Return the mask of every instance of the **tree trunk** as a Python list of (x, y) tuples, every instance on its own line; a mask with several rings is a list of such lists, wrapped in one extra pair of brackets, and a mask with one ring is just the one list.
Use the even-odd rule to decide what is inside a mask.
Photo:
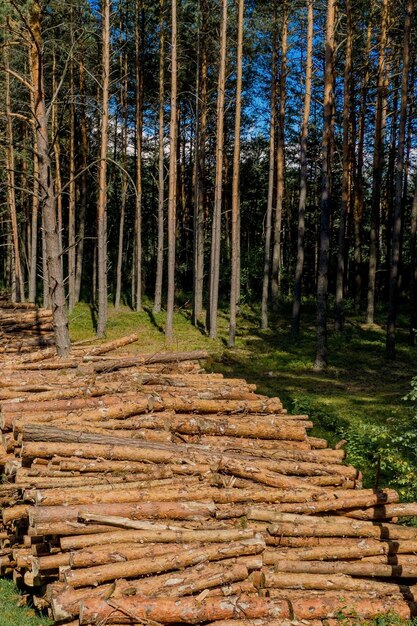
[(49, 153), (48, 128), (48, 121), (43, 83), (43, 59), (42, 54), (43, 44), (41, 32), (41, 7), (38, 0), (31, 7), (30, 24), (32, 42), (30, 54), (31, 58), (31, 66), (33, 78), (34, 110), (37, 139), (41, 199), (49, 281), (49, 291), (53, 315), (54, 334), (57, 352), (60, 357), (68, 356), (70, 349), (70, 343), (65, 305), (65, 293), (59, 242), (60, 235), (57, 229), (55, 198)]
[(240, 141), (241, 119), (242, 95), (242, 72), (243, 38), (244, 0), (239, 0), (238, 5), (238, 30), (236, 66), (236, 96), (235, 129), (233, 163), (232, 198), (232, 232), (231, 243), (232, 247), (231, 266), (230, 312), (229, 335), (229, 339), (228, 343), (229, 347), (233, 347), (235, 343), (236, 329), (236, 320), (238, 300), (238, 284), (240, 283), (239, 260), (238, 256), (240, 235)]
[(207, 0), (199, 0), (199, 17), (201, 12), (201, 24), (198, 20), (198, 65), (196, 103), (195, 173), (195, 187), (194, 238), (194, 273), (193, 324), (197, 324), (202, 313), (203, 307), (204, 256), (204, 235), (205, 201), (206, 197), (205, 188), (205, 172), (206, 166), (205, 162), (207, 118), (207, 75), (208, 71), (207, 56), (207, 21), (208, 17)]
[(164, 70), (165, 56), (165, 22), (164, 18), (165, 4), (165, 0), (160, 0), (160, 24), (159, 77), (159, 117), (158, 146), (158, 222), (157, 255), (155, 291), (153, 311), (158, 314), (161, 310), (163, 271), (164, 249), (164, 183), (165, 179), (164, 158), (164, 88), (165, 74)]
[(75, 302), (79, 302), (81, 288), (84, 251), (85, 220), (87, 209), (87, 170), (88, 148), (88, 133), (87, 128), (86, 105), (85, 72), (84, 64), (81, 56), (79, 66), (80, 111), (80, 124), (81, 170), (80, 199), (79, 221), (78, 232), (78, 243), (76, 253), (75, 297)]
[(225, 94), (226, 68), (227, 38), (227, 0), (222, 0), (222, 14), (220, 32), (220, 52), (218, 82), (217, 103), (216, 148), (216, 166), (214, 200), (214, 206), (212, 228), (211, 257), (210, 264), (211, 271), (210, 276), (210, 285), (209, 300), (207, 310), (207, 315), (209, 335), (213, 339), (217, 337), (217, 320), (220, 267), (221, 233), (222, 194), (223, 182), (224, 148), (224, 116)]
[(343, 124), (343, 148), (342, 187), (341, 210), (339, 232), (337, 264), (336, 292), (335, 303), (335, 327), (337, 331), (341, 331), (343, 324), (343, 299), (344, 291), (346, 226), (350, 193), (351, 171), (351, 149), (350, 142), (352, 138), (350, 135), (350, 124), (352, 89), (352, 62), (353, 42), (352, 13), (350, 0), (346, 0), (346, 27), (347, 33), (345, 54), (344, 83)]
[(33, 158), (33, 189), (32, 202), (31, 225), (31, 238), (30, 253), (29, 276), (29, 302), (35, 302), (36, 298), (37, 278), (37, 256), (38, 234), (39, 197), (39, 177), (38, 164), (37, 147), (36, 132), (34, 133)]
[(135, 311), (142, 311), (142, 141), (143, 119), (143, 80), (142, 57), (142, 48), (143, 44), (142, 37), (142, 0), (135, 0), (135, 42), (136, 86), (135, 92), (136, 120), (136, 198), (135, 221), (135, 252), (134, 256), (135, 260), (134, 275), (135, 281), (133, 282), (134, 292), (132, 295), (135, 305)]
[[(358, 133), (357, 164), (354, 179), (354, 194), (353, 214), (354, 236), (354, 299), (356, 312), (360, 310), (362, 295), (362, 226), (364, 203), (364, 179), (363, 175), (365, 130), (367, 108), (369, 73), (369, 57), (371, 48), (372, 24), (370, 20), (367, 29), (365, 52), (366, 59), (364, 73), (360, 92), (361, 96), (361, 102), (359, 116)], [(353, 120), (355, 115), (355, 107), (353, 102), (352, 113)]]
[(168, 209), (168, 278), (167, 301), (167, 312), (165, 334), (167, 338), (172, 338), (173, 334), (173, 322), (175, 287), (175, 262), (176, 240), (176, 213), (177, 191), (177, 147), (178, 125), (177, 90), (177, 0), (172, 0), (171, 35), (171, 95), (170, 128), (170, 149), (169, 172)]
[(107, 319), (107, 162), (108, 140), (109, 108), (109, 84), (110, 62), (110, 0), (102, 0), (102, 104), (100, 138), (99, 189), (98, 193), (97, 216), (97, 237), (98, 259), (97, 269), (98, 273), (98, 303), (97, 336), (102, 338), (105, 334)]
[(408, 0), (406, 6), (402, 58), (403, 65), (402, 69), (400, 115), (399, 132), (395, 171), (395, 188), (392, 237), (390, 263), (389, 290), (389, 306), (387, 324), (386, 346), (387, 358), (394, 359), (395, 354), (396, 315), (398, 278), (400, 261), (400, 245), (402, 221), (402, 203), (405, 139), (407, 112), (408, 83), (410, 63), (410, 46), (411, 24), (414, 9), (413, 0)]
[(5, 149), (7, 181), (7, 200), (10, 217), (12, 238), (13, 256), (16, 290), (16, 301), (20, 302), (24, 301), (24, 286), (22, 269), (20, 257), (20, 251), (16, 207), (15, 180), (14, 136), (13, 133), (13, 126), (11, 106), (10, 79), (9, 68), (9, 50), (7, 44), (3, 50), (5, 73), (5, 96), (6, 118), (6, 145)]
[[(62, 189), (61, 164), (61, 148), (59, 138), (59, 113), (57, 100), (55, 100), (51, 108), (51, 126), (53, 141), (54, 165), (55, 165), (54, 188), (56, 200), (57, 224), (59, 235), (61, 265), (63, 265), (63, 243), (62, 239), (63, 233), (63, 217), (62, 202), (63, 198)], [(52, 88), (54, 94), (57, 88), (56, 63), (56, 53), (53, 49), (52, 68)], [(48, 294), (48, 288), (47, 281), (44, 280), (44, 293)], [(43, 258), (43, 267), (47, 277), (46, 262), (46, 258)], [(44, 252), (44, 236), (42, 232), (42, 249)], [(44, 299), (44, 307), (45, 305), (45, 297)]]
[(283, 0), (282, 7), (283, 14), (282, 21), (281, 64), (280, 70), (279, 89), (279, 104), (277, 134), (277, 186), (274, 231), (274, 240), (272, 260), (272, 272), (271, 291), (273, 307), (276, 309), (280, 292), (280, 276), (282, 257), (282, 245), (281, 236), (284, 194), (285, 140), (285, 116), (286, 94), (287, 54), (288, 22), (288, 7), (287, 0)]
[(271, 259), (272, 210), (273, 210), (274, 186), (275, 164), (276, 148), (275, 143), (277, 84), (277, 78), (276, 74), (277, 68), (277, 0), (274, 0), (273, 11), (272, 40), (271, 73), (270, 119), (269, 140), (269, 154), (268, 185), (267, 206), (265, 218), (265, 229), (264, 262), (262, 291), (261, 312), (261, 329), (268, 329), (268, 310), (270, 279)]
[(415, 346), (417, 329), (417, 175), (415, 178), (415, 184), (414, 195), (411, 213), (411, 226), (410, 249), (411, 262), (410, 267), (410, 294), (411, 312), (410, 319), (409, 342), (409, 346)]
[(381, 197), (382, 173), (384, 162), (383, 144), (385, 131), (386, 109), (386, 55), (388, 11), (388, 0), (383, 0), (381, 19), (381, 27), (379, 43), (379, 53), (377, 75), (377, 89), (376, 102), (375, 125), (372, 184), (371, 217), (369, 259), (367, 300), (367, 323), (371, 325), (374, 321), (376, 276), (378, 256), (378, 242), (379, 220)]
[(320, 227), (320, 244), (318, 266), (317, 299), (317, 337), (316, 354), (314, 369), (319, 370), (327, 367), (327, 302), (330, 235), (331, 194), (332, 172), (332, 148), (334, 136), (334, 96), (333, 92), (334, 80), (335, 27), (336, 0), (328, 0), (327, 8), (326, 29), (325, 75), (323, 107), (324, 105), (324, 121), (322, 145), (322, 185)]
[[(73, 310), (75, 305), (75, 281), (76, 245), (75, 231), (76, 187), (75, 175), (76, 171), (75, 162), (75, 96), (74, 73), (74, 61), (71, 54), (69, 62), (69, 96), (70, 100), (69, 105), (69, 177), (68, 200), (68, 306), (70, 314)], [(73, 30), (73, 9), (71, 5), (70, 10), (70, 31), (71, 45), (74, 37)]]
[[(115, 308), (119, 309), (120, 305), (122, 286), (122, 272), (124, 241), (124, 227), (126, 207), (127, 189), (128, 182), (127, 179), (127, 134), (128, 122), (127, 118), (128, 112), (128, 73), (127, 52), (123, 47), (124, 41), (122, 36), (123, 30), (123, 16), (120, 14), (120, 57), (119, 55), (120, 89), (121, 125), (121, 157), (120, 159), (122, 168), (121, 175), (121, 192), (120, 209), (119, 228), (118, 249), (116, 273)], [(127, 21), (127, 14), (125, 18)]]
[(307, 153), (308, 127), (310, 111), (312, 80), (313, 60), (312, 56), (314, 16), (313, 9), (313, 0), (307, 0), (308, 19), (307, 42), (306, 75), (304, 102), (304, 113), (301, 131), (300, 158), (300, 191), (298, 221), (297, 256), (296, 264), (292, 320), (292, 330), (294, 335), (299, 335), (302, 283), (304, 260), (305, 218), (306, 201), (307, 197)]

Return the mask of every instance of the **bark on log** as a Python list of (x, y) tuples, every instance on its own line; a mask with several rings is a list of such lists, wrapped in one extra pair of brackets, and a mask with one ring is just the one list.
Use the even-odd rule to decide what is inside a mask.
[(104, 620), (109, 624), (118, 623), (114, 620), (119, 620), (119, 623), (131, 623), (133, 618), (139, 621), (144, 619), (166, 624), (173, 623), (179, 623), (196, 624), (213, 620), (239, 618), (252, 618), (265, 617), (268, 613), (275, 618), (289, 618), (288, 602), (282, 601), (274, 602), (273, 607), (267, 600), (253, 596), (236, 596), (228, 598), (210, 597), (199, 602), (194, 598), (184, 598), (176, 600), (169, 598), (148, 599), (133, 596), (117, 602), (111, 600), (107, 603), (97, 599), (86, 600), (81, 603), (80, 624), (97, 624)]
[(177, 363), (181, 361), (189, 361), (204, 360), (209, 357), (209, 352), (202, 350), (194, 350), (196, 351), (152, 354), (145, 354), (137, 355), (134, 357), (120, 358), (110, 362), (99, 364), (94, 366), (94, 371), (98, 373), (110, 372), (126, 368), (134, 367), (154, 363)]
[(278, 572), (286, 572), (302, 574), (306, 573), (317, 574), (345, 574), (360, 577), (399, 578), (417, 578), (417, 566), (412, 565), (408, 566), (380, 564), (361, 561), (351, 562), (345, 561), (330, 562), (279, 560), (269, 556), (268, 561), (274, 561), (274, 566)]

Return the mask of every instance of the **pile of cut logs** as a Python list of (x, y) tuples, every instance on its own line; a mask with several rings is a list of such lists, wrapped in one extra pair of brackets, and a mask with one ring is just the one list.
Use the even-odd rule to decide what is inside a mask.
[(0, 298), (0, 354), (9, 353), (13, 353), (28, 352), (34, 349), (53, 345), (53, 327), (52, 312), (48, 309), (38, 308), (35, 304), (29, 303), (12, 303)]
[(342, 614), (346, 625), (392, 611), (407, 619), (417, 613), (417, 528), (394, 523), (403, 516), (417, 515), (417, 504), (399, 504), (396, 491), (363, 489), (357, 469), (343, 463), (343, 449), (329, 449), (325, 441), (306, 434), (312, 425), (306, 415), (288, 415), (278, 399), (257, 395), (254, 386), (240, 380), (202, 372), (196, 360), (207, 356), (204, 352), (106, 356), (108, 352), (136, 340), (134, 335), (113, 343), (75, 346), (71, 358), (64, 362), (54, 359), (48, 349), (19, 357), (3, 356), (0, 386), (0, 424), (3, 442), (0, 453), (2, 524), (0, 528), (0, 565), (3, 575), (11, 575), (39, 608), (47, 610), (57, 624), (85, 625), (112, 624), (209, 624), (219, 626), (333, 625)]

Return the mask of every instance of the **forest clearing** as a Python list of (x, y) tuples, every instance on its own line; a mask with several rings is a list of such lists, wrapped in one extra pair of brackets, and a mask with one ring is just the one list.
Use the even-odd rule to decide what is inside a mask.
[(417, 198), (416, 89), (417, 29), (414, 0), (164, 0), (0, 0), (0, 473), (0, 623), (9, 626), (113, 624), (203, 624), (209, 626), (332, 626), (339, 623), (390, 626), (417, 622)]
[[(354, 328), (346, 333), (337, 364), (324, 373), (311, 370), (315, 331), (294, 349), (290, 327), (276, 327), (274, 344), (269, 331), (259, 331), (254, 310), (241, 311), (242, 332), (234, 349), (227, 348), (227, 314), (220, 323), (218, 344), (193, 327), (186, 309), (175, 314), (177, 341), (168, 345), (163, 330), (163, 313), (155, 317), (146, 305), (143, 313), (110, 310), (107, 341), (92, 340), (93, 320), (89, 307), (77, 304), (71, 320), (72, 351), (69, 359), (57, 359), (50, 348), (24, 350), (28, 335), (28, 309), (2, 309), (3, 337), (0, 426), (3, 434), (2, 534), (2, 573), (10, 575), (36, 607), (49, 610), (56, 624), (141, 624), (145, 618), (157, 623), (198, 623), (234, 626), (257, 624), (412, 624), (417, 569), (414, 564), (417, 535), (416, 526), (392, 522), (413, 519), (417, 512), (413, 497), (414, 478), (397, 472), (402, 463), (415, 468), (415, 446), (398, 448), (399, 420), (394, 421), (385, 450), (365, 429), (383, 430), (401, 406), (412, 424), (415, 406), (400, 399), (409, 386), (411, 348), (400, 351), (396, 371), (391, 370), (391, 389), (380, 377), (385, 361), (383, 329)], [(330, 431), (334, 444), (349, 425), (357, 439), (332, 448), (318, 435)], [(352, 375), (346, 374), (354, 354), (355, 340), (364, 355), (367, 341), (373, 344), (369, 358), (364, 357)], [(301, 410), (302, 402), (318, 416), (318, 430)], [(350, 463), (352, 456), (368, 466), (364, 477)], [(283, 386), (291, 411), (287, 414), (277, 396)], [(373, 396), (372, 413), (362, 416)], [(390, 487), (396, 481), (406, 498)], [(13, 333), (6, 331), (13, 310)], [(19, 613), (9, 626), (21, 623)], [(38, 312), (45, 325), (46, 311)], [(122, 334), (139, 327), (140, 333)]]

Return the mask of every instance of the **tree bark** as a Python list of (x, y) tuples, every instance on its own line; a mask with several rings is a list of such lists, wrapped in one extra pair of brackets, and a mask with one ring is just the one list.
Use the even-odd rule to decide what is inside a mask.
[(165, 332), (166, 338), (172, 338), (173, 334), (173, 322), (175, 290), (175, 262), (176, 240), (176, 214), (177, 192), (177, 148), (178, 126), (177, 89), (177, 0), (172, 0), (171, 33), (171, 89), (170, 134), (169, 186), (168, 195), (168, 270), (167, 311)]
[(49, 153), (48, 123), (43, 82), (43, 59), (42, 55), (43, 43), (41, 31), (41, 7), (38, 0), (33, 3), (30, 15), (30, 22), (32, 42), (30, 54), (33, 76), (34, 110), (37, 140), (39, 171), (39, 178), (47, 260), (47, 265), (49, 280), (49, 293), (52, 307), (53, 317), (54, 335), (58, 356), (63, 357), (68, 355), (71, 347), (68, 329), (68, 323), (65, 306), (65, 293), (61, 259), (60, 254), (60, 234), (57, 228), (55, 198)]
[[(76, 299), (75, 294), (76, 251), (76, 239), (75, 235), (76, 221), (76, 181), (75, 176), (76, 172), (75, 155), (76, 146), (75, 125), (75, 96), (74, 73), (74, 61), (71, 54), (69, 62), (69, 164), (68, 208), (68, 309), (70, 313), (73, 311)], [(71, 4), (70, 9), (70, 40), (72, 45), (74, 36), (73, 31), (73, 8)]]
[(268, 310), (270, 279), (271, 257), (272, 213), (273, 209), (275, 166), (275, 158), (276, 148), (275, 144), (276, 126), (276, 116), (277, 78), (276, 74), (277, 68), (277, 0), (274, 0), (273, 11), (272, 40), (271, 73), (270, 119), (269, 140), (269, 157), (267, 206), (265, 218), (265, 233), (264, 256), (263, 282), (262, 291), (261, 314), (261, 329), (268, 329)]
[(5, 148), (7, 183), (7, 200), (11, 224), (11, 228), (13, 252), (13, 263), (15, 276), (16, 292), (16, 301), (20, 302), (25, 300), (23, 275), (20, 254), (20, 250), (16, 206), (15, 181), (15, 169), (14, 140), (11, 99), (10, 85), (9, 60), (9, 49), (7, 44), (3, 49), (3, 53), (5, 72), (5, 96), (6, 118), (6, 144)]
[(235, 129), (233, 163), (232, 196), (232, 231), (231, 244), (232, 248), (231, 265), (230, 311), (229, 334), (228, 346), (232, 348), (235, 344), (236, 330), (236, 321), (239, 291), (238, 286), (240, 283), (240, 271), (238, 254), (240, 247), (240, 144), (241, 119), (242, 97), (242, 72), (243, 38), (244, 0), (238, 0), (238, 33), (236, 57), (236, 92)]
[(277, 184), (274, 231), (274, 241), (272, 259), (272, 270), (271, 293), (273, 306), (276, 310), (278, 303), (278, 298), (280, 294), (280, 277), (282, 258), (282, 221), (283, 213), (285, 174), (285, 118), (286, 90), (288, 39), (288, 7), (287, 0), (283, 0), (282, 7), (281, 67), (280, 67), (279, 90), (279, 105), (277, 131)]
[(80, 163), (81, 171), (80, 194), (79, 224), (78, 229), (78, 242), (76, 252), (75, 296), (75, 303), (80, 300), (84, 254), (85, 221), (87, 210), (87, 172), (88, 150), (88, 132), (87, 127), (86, 104), (85, 68), (81, 54), (79, 65), (80, 114), (80, 142), (81, 154)]
[(407, 111), (408, 84), (410, 64), (410, 45), (411, 27), (414, 5), (413, 0), (408, 0), (406, 6), (402, 58), (403, 65), (402, 69), (400, 115), (399, 131), (395, 171), (395, 189), (390, 264), (389, 287), (389, 306), (387, 323), (386, 346), (387, 358), (391, 360), (395, 359), (396, 325), (396, 317), (398, 282), (400, 259), (400, 246), (402, 223), (402, 203), (405, 139)]
[(157, 260), (156, 269), (155, 290), (153, 311), (158, 314), (161, 310), (163, 271), (164, 245), (164, 185), (165, 179), (164, 156), (164, 105), (165, 91), (164, 87), (165, 77), (164, 64), (165, 66), (165, 0), (160, 0), (160, 24), (159, 57), (159, 103), (158, 122), (159, 126), (158, 135), (158, 217)]
[(332, 179), (332, 158), (334, 131), (334, 69), (336, 0), (328, 0), (327, 9), (325, 51), (325, 78), (323, 107), (324, 105), (324, 121), (322, 145), (322, 187), (320, 221), (320, 243), (318, 269), (317, 296), (317, 335), (316, 354), (314, 369), (321, 370), (327, 366), (327, 303), (330, 236), (331, 193)]
[(204, 261), (204, 237), (205, 203), (206, 199), (205, 184), (207, 125), (207, 76), (208, 72), (207, 53), (207, 39), (208, 15), (207, 0), (199, 0), (198, 17), (201, 11), (201, 25), (199, 16), (198, 23), (198, 66), (196, 97), (196, 127), (195, 150), (195, 177), (194, 220), (194, 249), (193, 322), (196, 326), (202, 313), (203, 307)]
[[(119, 227), (118, 248), (116, 272), (115, 308), (119, 310), (120, 306), (122, 287), (122, 272), (124, 245), (124, 226), (126, 209), (127, 191), (128, 184), (127, 177), (127, 151), (128, 113), (128, 71), (127, 52), (124, 47), (123, 32), (123, 23), (122, 6), (120, 6), (120, 39), (119, 43), (120, 47), (119, 60), (119, 79), (120, 83), (119, 92), (119, 97), (121, 112), (121, 155), (120, 160), (122, 169), (121, 174), (121, 193), (120, 206)], [(124, 19), (128, 19), (126, 6)]]
[(136, 192), (135, 215), (135, 238), (134, 269), (133, 274), (134, 280), (132, 284), (133, 290), (132, 297), (134, 301), (134, 307), (136, 311), (142, 311), (142, 189), (143, 185), (142, 178), (142, 143), (143, 121), (143, 70), (142, 66), (143, 52), (143, 29), (142, 0), (135, 0), (135, 42), (136, 86), (135, 90), (136, 140)]
[(226, 67), (227, 39), (227, 0), (222, 0), (222, 12), (220, 32), (220, 51), (217, 96), (216, 150), (216, 165), (213, 218), (212, 225), (212, 234), (210, 268), (210, 281), (209, 300), (207, 310), (207, 324), (210, 338), (215, 339), (217, 335), (217, 325), (218, 303), (220, 268), (221, 236), (221, 224), (224, 156), (224, 117), (225, 95)]
[(102, 0), (102, 105), (100, 131), (100, 144), (99, 183), (97, 211), (97, 237), (98, 259), (97, 267), (98, 275), (98, 303), (97, 336), (102, 338), (105, 334), (107, 319), (107, 198), (107, 162), (108, 140), (109, 110), (110, 50), (110, 0)]
[(305, 246), (304, 242), (305, 238), (305, 214), (307, 195), (307, 152), (308, 130), (310, 112), (313, 64), (312, 52), (313, 44), (313, 27), (314, 25), (313, 0), (307, 0), (308, 21), (307, 40), (306, 73), (304, 103), (304, 112), (301, 131), (300, 154), (300, 193), (298, 215), (297, 259), (296, 263), (292, 319), (292, 331), (295, 336), (299, 335), (302, 283)]
[(367, 316), (366, 320), (368, 324), (374, 323), (375, 303), (376, 274), (378, 258), (378, 237), (382, 179), (382, 174), (384, 163), (384, 157), (383, 144), (385, 132), (386, 108), (386, 55), (389, 0), (383, 0), (381, 18), (381, 24), (378, 51), (377, 85), (373, 158), (372, 173), (371, 225), (370, 230), (369, 259), (367, 301)]
[(346, 226), (350, 193), (351, 171), (351, 149), (350, 142), (351, 138), (350, 125), (352, 90), (352, 63), (353, 43), (352, 10), (350, 0), (346, 0), (346, 27), (347, 33), (345, 54), (344, 83), (343, 124), (343, 144), (342, 187), (341, 210), (339, 230), (337, 264), (336, 290), (335, 303), (335, 329), (341, 332), (343, 325), (343, 301), (344, 291)]
[(410, 277), (410, 293), (411, 313), (410, 318), (409, 341), (409, 346), (415, 346), (417, 329), (417, 178), (416, 176), (413, 201), (411, 215), (411, 228), (410, 251), (411, 258)]

